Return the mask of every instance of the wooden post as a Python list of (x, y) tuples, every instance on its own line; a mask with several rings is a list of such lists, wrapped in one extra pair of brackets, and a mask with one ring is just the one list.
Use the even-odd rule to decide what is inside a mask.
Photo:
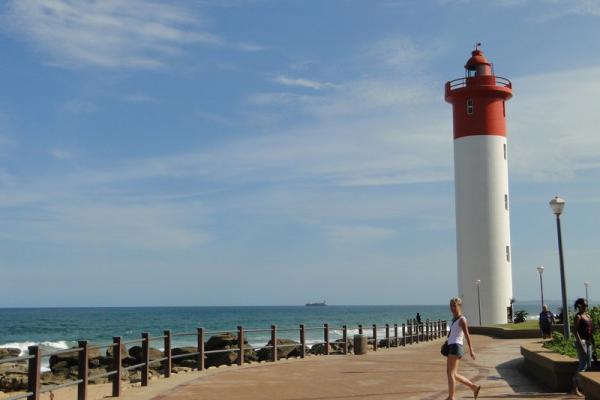
[(28, 360), (28, 392), (33, 393), (26, 398), (29, 400), (40, 400), (40, 379), (41, 357), (41, 352), (38, 346), (29, 346), (28, 351), (29, 355), (34, 357)]
[(348, 354), (348, 345), (347, 326), (343, 324), (342, 329), (343, 348), (343, 354), (346, 355)]
[(148, 386), (149, 378), (149, 346), (150, 342), (149, 339), (150, 337), (148, 332), (141, 333), (142, 339), (142, 361), (144, 364), (141, 371), (141, 386)]
[(394, 341), (394, 345), (395, 347), (399, 347), (399, 338), (398, 325), (396, 322), (394, 325), (394, 336), (395, 340)]
[(420, 325), (417, 321), (416, 326), (416, 343), (419, 343), (420, 341), (420, 337), (421, 323)]
[(165, 378), (169, 378), (171, 374), (172, 364), (171, 339), (171, 330), (166, 330), (163, 332), (164, 336), (164, 355), (167, 359), (163, 362), (164, 374)]
[(329, 338), (329, 328), (327, 323), (324, 323), (323, 327), (324, 337), (325, 346), (324, 353), (325, 355), (329, 355), (329, 349), (330, 345)]
[(197, 350), (199, 353), (197, 357), (197, 367), (198, 371), (200, 371), (204, 370), (204, 361), (205, 357), (204, 350), (205, 345), (204, 342), (204, 329), (202, 328), (197, 328)]
[(363, 328), (362, 324), (359, 324), (358, 326), (358, 330), (359, 334), (361, 334), (362, 336), (363, 332)]
[(374, 342), (373, 347), (373, 351), (377, 351), (378, 346), (377, 339), (377, 329), (376, 324), (373, 324), (373, 336)]
[(406, 332), (406, 326), (403, 322), (402, 324), (402, 343), (404, 347), (405, 347), (407, 343)]
[(276, 325), (272, 325), (271, 328), (271, 333), (272, 353), (272, 361), (275, 362), (278, 360), (277, 347), (277, 329)]
[(305, 358), (306, 354), (306, 343), (305, 330), (305, 326), (304, 324), (300, 324), (300, 339), (301, 347), (300, 356), (301, 358)]
[(389, 324), (386, 323), (385, 326), (386, 332), (385, 330), (386, 338), (386, 347), (389, 348), (390, 348), (390, 328)]
[(121, 341), (121, 337), (113, 337), (113, 370), (115, 373), (112, 377), (112, 397), (121, 397), (121, 380), (122, 372)]
[(78, 358), (78, 378), (81, 382), (77, 386), (77, 400), (87, 400), (88, 374), (89, 369), (88, 360), (88, 356), (89, 350), (87, 341), (79, 341), (78, 346), (81, 350), (79, 351)]
[(244, 363), (244, 334), (242, 325), (237, 327), (238, 331), (238, 346), (239, 352), (238, 361), (238, 365), (243, 365)]

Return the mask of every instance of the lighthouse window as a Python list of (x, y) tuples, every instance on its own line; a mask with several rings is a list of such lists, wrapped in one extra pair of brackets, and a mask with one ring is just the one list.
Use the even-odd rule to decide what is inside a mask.
[(503, 101), (503, 114), (504, 118), (506, 116), (505, 101)]
[(506, 193), (504, 196), (505, 209), (508, 210), (508, 196)]
[(467, 114), (471, 115), (472, 113), (473, 115), (474, 109), (473, 101), (472, 99), (468, 99), (467, 102)]
[(505, 144), (503, 145), (504, 153), (504, 158), (506, 161), (507, 157), (507, 145)]
[(510, 246), (506, 246), (506, 256), (507, 262), (510, 262)]

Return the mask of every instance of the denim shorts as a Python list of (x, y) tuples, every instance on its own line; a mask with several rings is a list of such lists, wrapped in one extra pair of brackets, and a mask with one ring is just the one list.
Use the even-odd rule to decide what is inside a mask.
[(462, 358), (464, 355), (464, 349), (463, 345), (459, 344), (449, 344), (448, 349), (448, 355), (451, 355), (458, 356), (458, 358)]

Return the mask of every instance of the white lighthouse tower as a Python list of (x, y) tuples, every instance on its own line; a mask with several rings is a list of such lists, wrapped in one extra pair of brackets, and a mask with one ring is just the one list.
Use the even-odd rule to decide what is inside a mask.
[(478, 325), (507, 323), (507, 312), (512, 296), (512, 282), (508, 182), (506, 126), (505, 120), (506, 112), (505, 102), (512, 97), (512, 86), (509, 80), (495, 76), (493, 67), (477, 45), (465, 67), (465, 77), (447, 82), (445, 86), (445, 100), (453, 105), (456, 218), (458, 276), (459, 296), (463, 298), (463, 311), (472, 325)]

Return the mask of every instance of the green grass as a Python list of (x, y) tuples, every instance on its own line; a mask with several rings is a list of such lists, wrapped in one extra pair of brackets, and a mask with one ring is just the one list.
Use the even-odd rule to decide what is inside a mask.
[(532, 329), (539, 330), (538, 320), (528, 320), (522, 323), (514, 323), (500, 324), (492, 325), (493, 327), (497, 327), (509, 330), (526, 329)]

